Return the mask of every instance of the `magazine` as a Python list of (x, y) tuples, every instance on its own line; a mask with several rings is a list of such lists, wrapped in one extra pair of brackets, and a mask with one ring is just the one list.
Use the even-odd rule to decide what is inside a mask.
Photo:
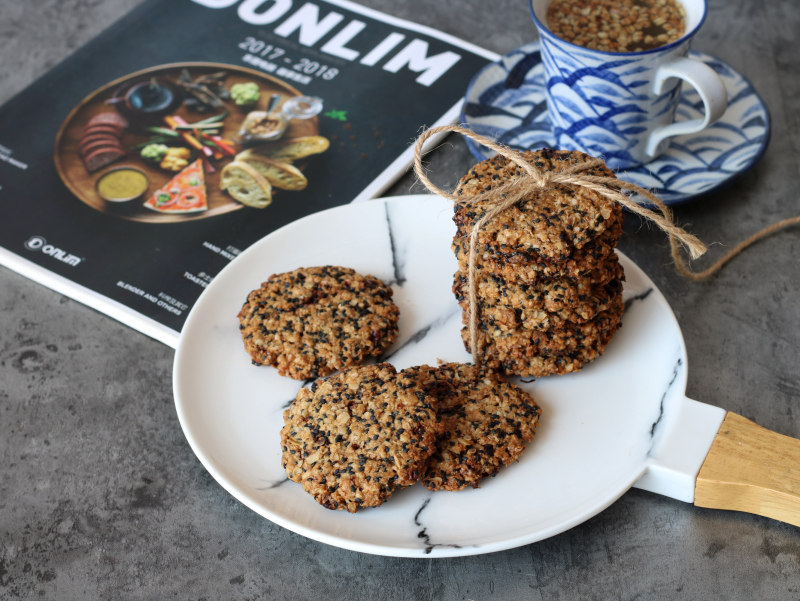
[(409, 167), (413, 140), (422, 127), (454, 122), (470, 77), (497, 56), (454, 37), (342, 0), (151, 0), (144, 3), (0, 108), (0, 263), (173, 347), (190, 308), (215, 275), (249, 245), (281, 226), (321, 209), (378, 196)]

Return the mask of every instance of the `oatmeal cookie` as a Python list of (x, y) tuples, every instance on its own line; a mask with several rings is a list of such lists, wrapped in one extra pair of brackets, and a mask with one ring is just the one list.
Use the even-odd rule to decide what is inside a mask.
[[(591, 276), (579, 278), (557, 278), (532, 284), (507, 281), (497, 276), (489, 276), (484, 272), (478, 272), (476, 289), (479, 313), (483, 319), (494, 318), (511, 326), (542, 327), (533, 325), (533, 321), (541, 321), (545, 316), (540, 314), (554, 314), (571, 321), (587, 321), (599, 313), (609, 309), (621, 298), (624, 275), (620, 266), (618, 272), (610, 280), (598, 285)], [(468, 287), (467, 276), (458, 270), (454, 276), (453, 292), (466, 315), (468, 309)], [(602, 281), (606, 278), (603, 272), (598, 279)]]
[[(565, 321), (558, 327), (547, 329), (535, 329), (519, 328), (509, 331), (495, 325), (482, 324), (479, 334), (483, 362), (488, 366), (508, 376), (535, 377), (560, 374), (576, 371), (602, 354), (613, 336), (620, 327), (624, 306), (620, 298), (619, 305), (601, 313), (588, 322), (580, 323)], [(470, 350), (468, 326), (464, 326), (461, 333), (465, 347)]]
[(354, 367), (317, 381), (309, 388), (303, 388), (284, 413), (284, 426), (281, 431), (282, 463), (289, 479), (302, 484), (303, 489), (325, 507), (353, 512), (361, 508), (381, 505), (397, 488), (415, 483), (424, 471), (427, 460), (434, 451), (439, 428), (434, 399), (422, 392), (410, 376), (397, 373), (389, 363)]
[(399, 310), (392, 300), (392, 288), (377, 278), (356, 273), (353, 269), (334, 266), (304, 268), (273, 275), (257, 289), (250, 293), (238, 316), (244, 345), (254, 364), (275, 366), (281, 375), (302, 379), (324, 376), (379, 355), (397, 338)]
[(579, 371), (602, 354), (594, 350), (586, 350), (576, 351), (561, 355), (541, 356), (535, 355), (527, 357), (521, 355), (505, 356), (501, 358), (495, 358), (487, 363), (500, 373), (510, 376), (520, 374), (524, 377), (539, 377), (563, 375)]
[[(562, 254), (555, 256), (545, 256), (533, 251), (521, 251), (507, 252), (502, 248), (489, 244), (477, 245), (477, 266), (509, 279), (524, 280), (530, 282), (553, 277), (580, 277), (590, 272), (600, 270), (609, 261), (613, 261), (614, 251), (622, 232), (621, 223), (612, 227), (590, 242), (578, 249), (565, 248)], [(469, 251), (469, 233), (463, 236), (457, 235), (453, 240), (451, 248), (459, 262), (460, 269), (466, 270), (468, 265)]]
[[(589, 339), (614, 321), (618, 321), (623, 307), (622, 294), (597, 303), (604, 303), (593, 306), (587, 302), (584, 308), (592, 314), (587, 319), (575, 311), (566, 310), (550, 312), (534, 307), (526, 307), (510, 308), (506, 306), (484, 306), (479, 308), (479, 327), (491, 337), (503, 337), (507, 334), (519, 333), (529, 337), (538, 344), (542, 352), (553, 352), (553, 344), (567, 344), (561, 340), (574, 335), (578, 339), (577, 343)], [(466, 328), (468, 324), (467, 302), (462, 304), (462, 322)], [(541, 340), (542, 334), (546, 341)], [(555, 351), (560, 350), (560, 345)]]
[[(620, 205), (585, 187), (558, 185), (550, 189), (534, 194), (499, 214), (482, 228), (478, 236), (479, 245), (507, 255), (522, 253), (547, 257), (560, 258), (570, 255), (574, 249), (580, 249), (604, 232), (621, 226), (623, 215)], [(456, 202), (453, 219), (462, 237), (468, 235), (474, 225), (494, 204), (489, 201), (470, 202), (470, 197), (488, 191), (525, 174), (523, 169), (499, 154), (474, 166), (460, 181), (455, 193), (464, 199)], [(592, 159), (584, 153), (545, 149), (523, 153), (526, 159), (544, 171), (556, 171)], [(582, 174), (614, 178), (613, 173), (603, 165), (588, 169)]]
[(516, 461), (525, 448), (525, 443), (533, 439), (541, 411), (531, 396), (493, 371), (466, 364), (451, 363), (437, 367), (421, 366), (406, 369), (402, 372), (414, 377), (425, 392), (437, 399), (438, 412), (442, 425), (442, 432), (422, 478), (422, 483), (430, 490), (459, 490), (469, 486), (476, 487), (483, 478), (494, 475), (504, 466)]

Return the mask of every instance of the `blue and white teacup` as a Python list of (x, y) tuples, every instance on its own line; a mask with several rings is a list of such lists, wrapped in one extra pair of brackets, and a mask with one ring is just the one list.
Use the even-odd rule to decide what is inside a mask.
[[(683, 7), (685, 15), (685, 29), (682, 38), (657, 48), (640, 52), (612, 53), (581, 47), (558, 38), (548, 29), (546, 13), (551, 0), (530, 0), (531, 11), (540, 37), (542, 59), (546, 81), (546, 99), (556, 144), (560, 149), (579, 150), (604, 159), (611, 168), (627, 168), (647, 163), (665, 151), (671, 137), (699, 132), (717, 120), (724, 112), (727, 105), (727, 93), (721, 78), (706, 64), (687, 57), (691, 41), (703, 22), (707, 11), (706, 0), (677, 0)], [(704, 118), (685, 121), (674, 121), (683, 81), (696, 88), (705, 106)]]

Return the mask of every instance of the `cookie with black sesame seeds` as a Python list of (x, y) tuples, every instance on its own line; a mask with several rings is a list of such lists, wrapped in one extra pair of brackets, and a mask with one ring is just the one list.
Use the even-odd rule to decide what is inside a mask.
[[(528, 327), (506, 328), (503, 324), (479, 319), (479, 330), (483, 335), (483, 340), (492, 344), (493, 348), (499, 351), (515, 348), (529, 348), (541, 355), (560, 354), (576, 350), (595, 347), (607, 337), (609, 332), (614, 333), (620, 326), (624, 306), (620, 297), (608, 310), (599, 313), (587, 322), (577, 322), (563, 319), (554, 314), (549, 314), (546, 323), (540, 325), (535, 322), (536, 316), (532, 318)], [(468, 340), (468, 327), (466, 323), (462, 331), (462, 340)]]
[[(551, 312), (535, 307), (480, 306), (478, 314), (479, 327), (493, 337), (519, 334), (536, 342), (542, 352), (557, 352), (563, 348), (572, 348), (571, 344), (581, 344), (588, 340), (592, 340), (595, 333), (618, 322), (623, 304), (621, 295), (602, 302), (605, 304), (594, 307), (587, 303), (585, 309), (593, 313), (587, 318), (573, 311), (566, 310)], [(468, 323), (468, 313), (467, 302), (462, 302), (462, 322), (466, 327)], [(573, 335), (577, 341), (570, 340)]]
[[(623, 216), (621, 206), (587, 187), (557, 184), (551, 188), (532, 194), (494, 217), (480, 229), (477, 241), (481, 248), (485, 246), (507, 255), (518, 253), (536, 254), (545, 257), (566, 257), (575, 249), (581, 248), (608, 230), (619, 230)], [(460, 180), (455, 192), (461, 198), (455, 202), (454, 218), (460, 237), (467, 237), (476, 222), (496, 203), (492, 200), (473, 201), (474, 196), (493, 190), (526, 174), (520, 166), (498, 154), (476, 165)], [(582, 152), (544, 149), (522, 153), (527, 161), (545, 171), (558, 171), (593, 159)], [(614, 178), (614, 174), (604, 165), (597, 165), (581, 173), (587, 175)]]
[(399, 309), (392, 300), (392, 288), (376, 277), (360, 274), (350, 268), (335, 266), (304, 267), (274, 275), (249, 294), (238, 316), (244, 346), (254, 364), (275, 366), (281, 375), (302, 379), (324, 376), (379, 355), (395, 341), (398, 330)]
[[(510, 287), (529, 290), (528, 294), (533, 294), (533, 300), (539, 301), (544, 300), (548, 302), (548, 309), (553, 311), (566, 308), (582, 295), (587, 294), (594, 289), (625, 280), (625, 275), (616, 253), (612, 253), (606, 261), (592, 270), (576, 275), (565, 275), (558, 272), (546, 276), (539, 272), (532, 272), (520, 267), (516, 268), (507, 264), (477, 261), (475, 272), (476, 281), (484, 284), (488, 292), (492, 285), (500, 289)], [(469, 266), (459, 261), (454, 277), (454, 283), (457, 277), (462, 283), (452, 288), (457, 298), (468, 295), (467, 279)]]
[(503, 467), (515, 462), (524, 450), (526, 443), (533, 440), (542, 410), (529, 394), (506, 380), (494, 371), (469, 364), (449, 363), (437, 367), (423, 366), (408, 368), (402, 372), (415, 378), (420, 388), (437, 399), (437, 411), (442, 424), (442, 432), (436, 444), (436, 450), (429, 460), (421, 481), (428, 489), (456, 491), (470, 486), (477, 487), (482, 479), (494, 475)]
[[(486, 365), (508, 376), (537, 377), (573, 372), (602, 355), (613, 336), (621, 326), (624, 305), (621, 300), (611, 309), (600, 313), (587, 323), (564, 321), (559, 328), (543, 329), (518, 328), (509, 330), (481, 321), (478, 333), (482, 359)], [(461, 334), (466, 350), (470, 351), (469, 326), (463, 326)]]
[(526, 374), (522, 377), (539, 377), (563, 375), (579, 371), (587, 364), (596, 359), (598, 355), (594, 352), (580, 351), (567, 354), (547, 356), (521, 357), (504, 357), (502, 361), (491, 361), (490, 364), (501, 373), (508, 375), (512, 375), (520, 373)]
[[(476, 285), (476, 292), (479, 310), (484, 314), (491, 313), (499, 314), (510, 313), (510, 318), (503, 320), (510, 324), (522, 325), (540, 313), (554, 313), (563, 318), (575, 321), (587, 321), (598, 313), (609, 309), (616, 299), (621, 298), (624, 275), (620, 268), (619, 275), (601, 284), (595, 284), (591, 277), (569, 278), (555, 278), (530, 284), (525, 282), (509, 281), (483, 271), (477, 272)], [(468, 295), (469, 291), (467, 275), (459, 270), (454, 275), (453, 292), (462, 309), (468, 311)]]
[[(566, 247), (561, 255), (543, 255), (534, 251), (511, 250), (507, 248), (489, 244), (477, 245), (477, 267), (510, 279), (519, 279), (531, 282), (552, 277), (580, 277), (589, 273), (602, 270), (608, 261), (613, 261), (615, 247), (623, 229), (619, 223), (601, 234), (591, 242), (578, 249)], [(469, 251), (469, 233), (462, 235), (458, 234), (454, 237), (451, 248), (458, 260), (461, 269), (466, 270), (468, 265)]]
[(297, 482), (323, 506), (353, 512), (361, 508), (378, 506), (388, 499), (397, 488), (410, 485), (419, 479), (430, 455), (434, 452), (439, 426), (434, 399), (424, 393), (408, 375), (398, 374), (390, 364), (381, 364), (353, 367), (314, 382), (310, 387), (301, 389), (284, 413), (284, 425), (281, 431), (282, 463), (289, 479)]

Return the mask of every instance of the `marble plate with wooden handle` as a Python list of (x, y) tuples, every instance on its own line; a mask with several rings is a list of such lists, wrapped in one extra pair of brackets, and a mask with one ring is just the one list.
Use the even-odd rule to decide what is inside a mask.
[(312, 539), (360, 552), (407, 557), (441, 557), (488, 553), (534, 542), (563, 531), (594, 516), (634, 486), (701, 506), (746, 511), (800, 525), (800, 441), (767, 431), (742, 417), (686, 397), (687, 356), (680, 328), (663, 295), (635, 264), (624, 256), (626, 309), (622, 326), (602, 357), (576, 374), (520, 382), (543, 408), (540, 430), (519, 461), (472, 490), (433, 493), (418, 485), (401, 490), (382, 506), (352, 514), (323, 508), (286, 476), (281, 466), (279, 438), (283, 410), (303, 383), (279, 376), (273, 368), (252, 366), (239, 337), (237, 314), (248, 293), (272, 274), (304, 266), (336, 264), (373, 274), (392, 284), (401, 313), (399, 338), (387, 357), (397, 368), (440, 361), (470, 361), (460, 340), (461, 314), (450, 289), (456, 263), (450, 251), (452, 207), (439, 198), (425, 195), (400, 197), (347, 205), (311, 215), (274, 232), (245, 251), (216, 277), (192, 309), (180, 338), (174, 365), (174, 395), (179, 420), (191, 447), (211, 475), (238, 500), (275, 523)]

